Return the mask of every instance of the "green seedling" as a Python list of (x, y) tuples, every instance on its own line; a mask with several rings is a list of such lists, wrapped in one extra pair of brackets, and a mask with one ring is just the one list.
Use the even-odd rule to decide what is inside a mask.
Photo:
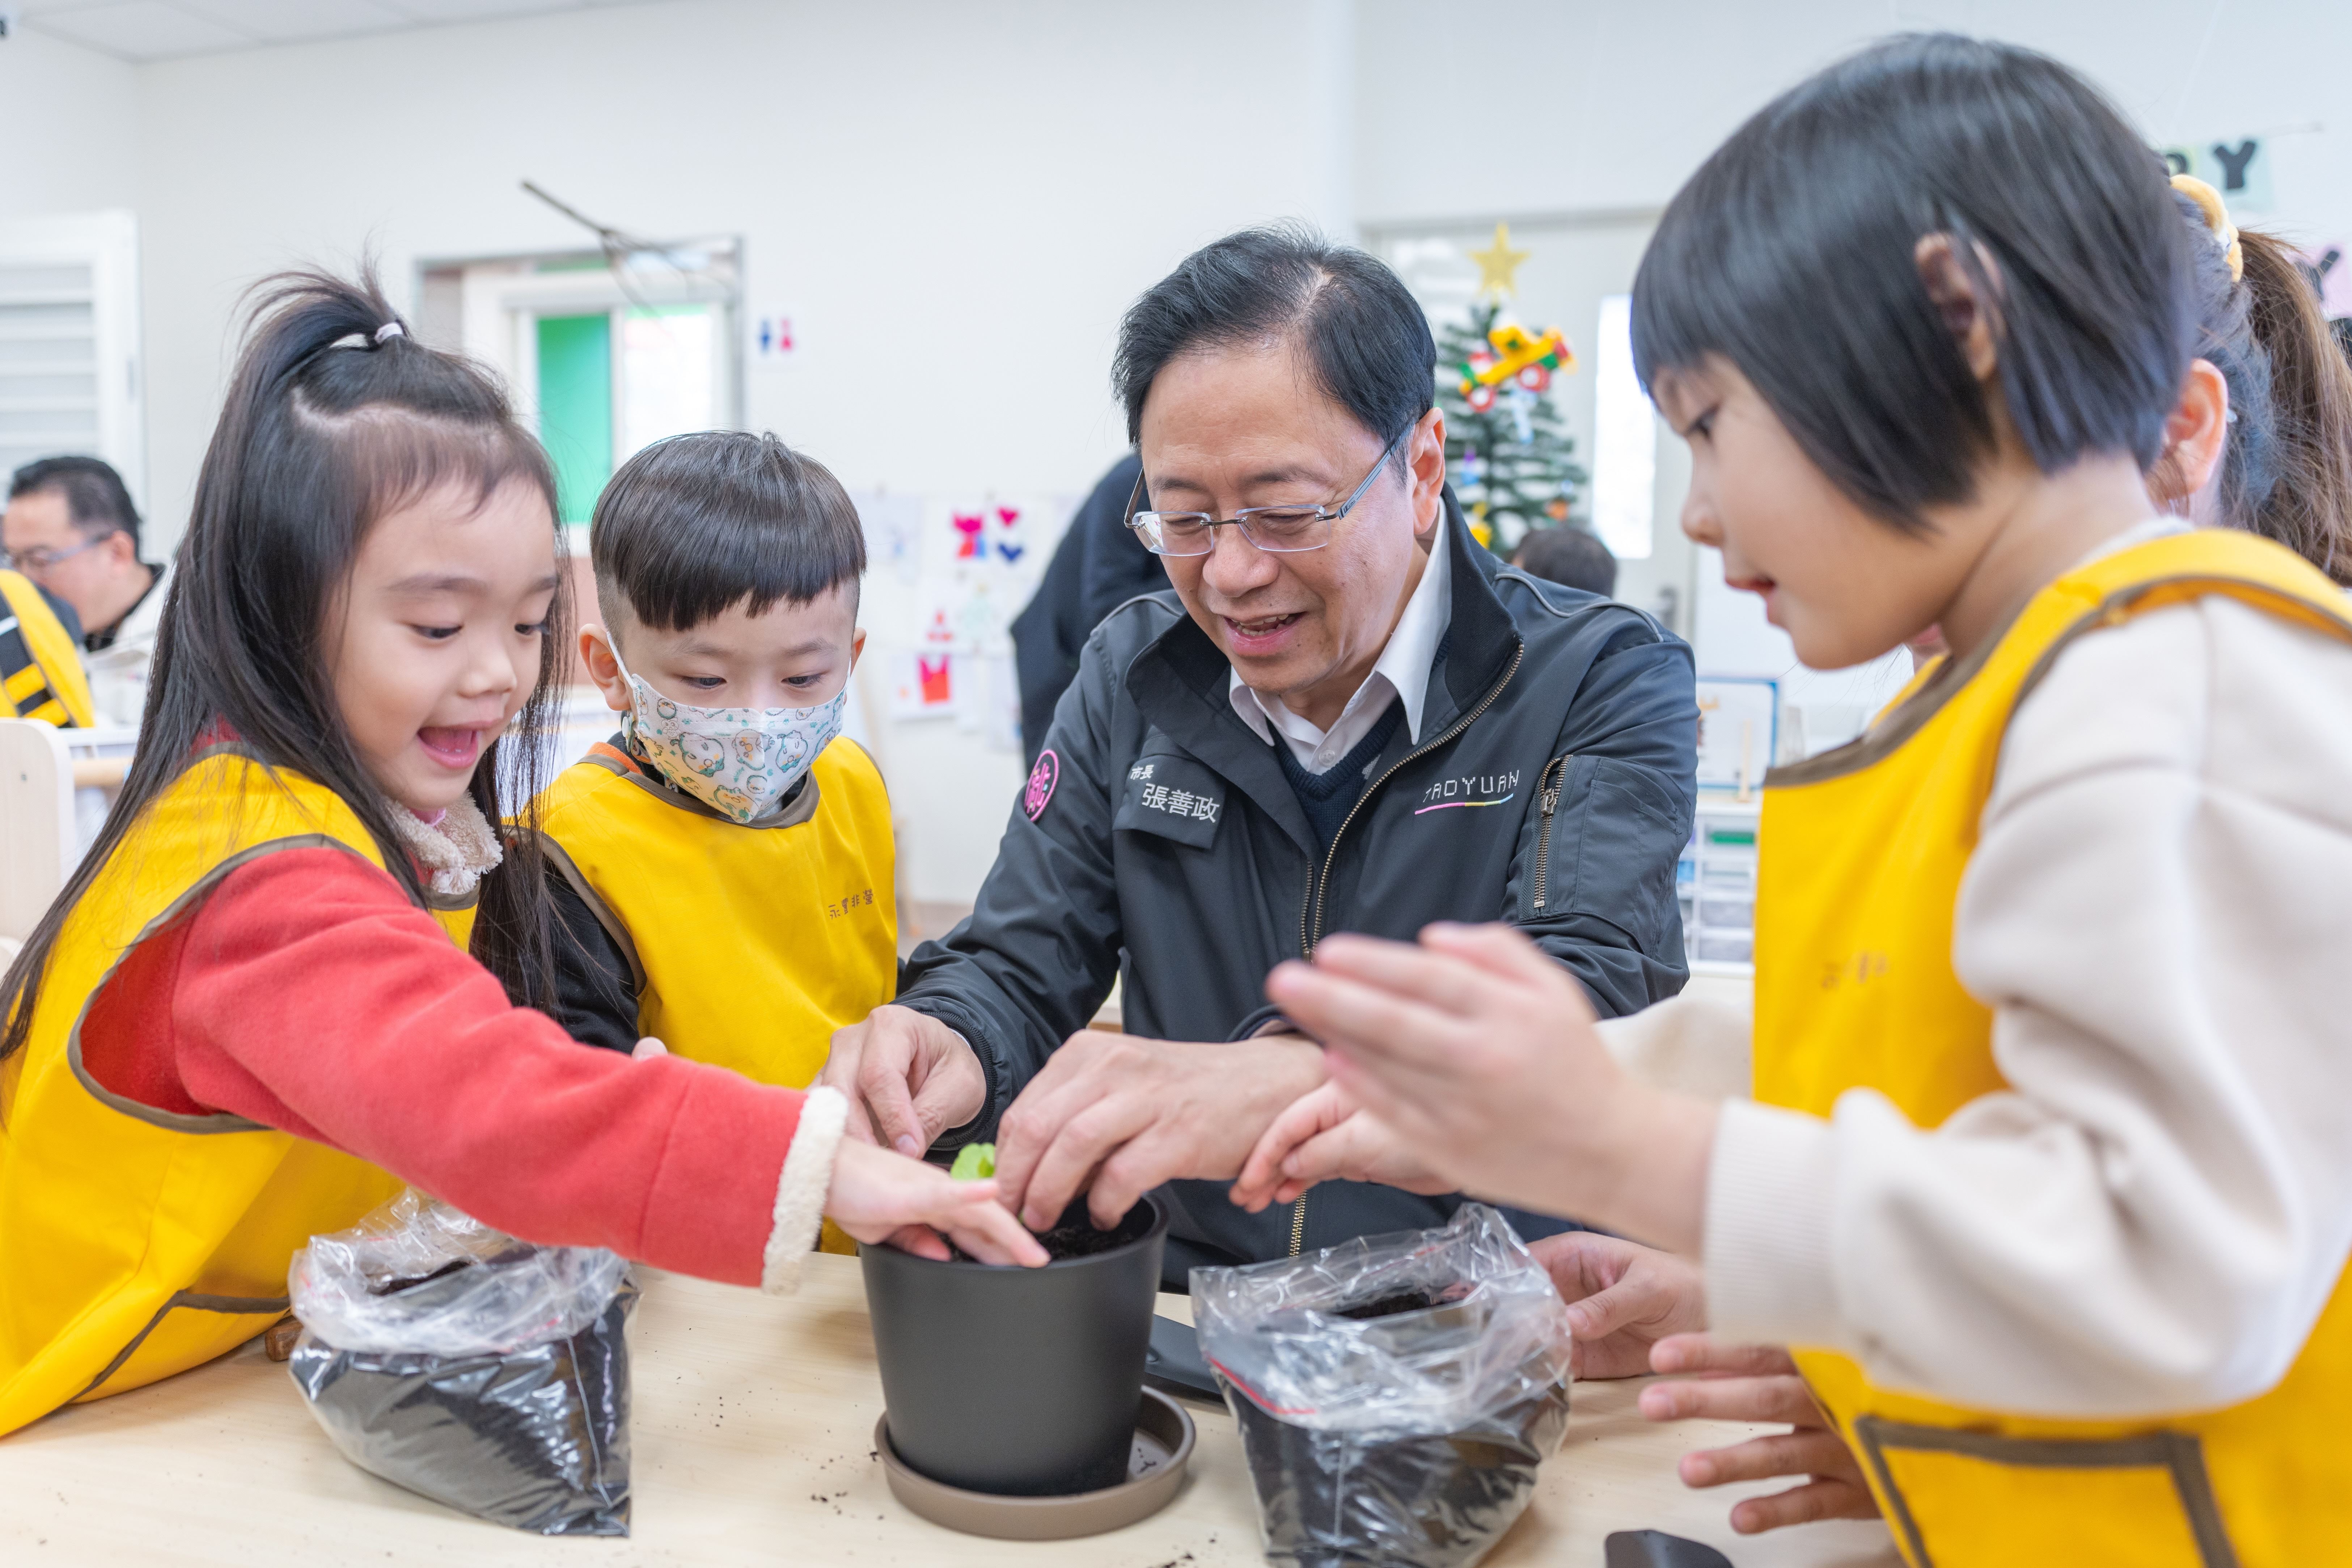
[(949, 1172), (952, 1178), (961, 1181), (992, 1178), (995, 1169), (995, 1149), (992, 1143), (968, 1144), (959, 1152)]

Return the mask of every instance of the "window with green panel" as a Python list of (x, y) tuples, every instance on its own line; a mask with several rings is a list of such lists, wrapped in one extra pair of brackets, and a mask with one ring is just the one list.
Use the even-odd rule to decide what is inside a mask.
[(537, 373), (541, 438), (556, 468), (561, 521), (585, 524), (614, 465), (614, 448), (611, 313), (537, 318)]
[(561, 521), (585, 524), (614, 467), (648, 443), (670, 435), (710, 428), (717, 425), (720, 313), (703, 302), (536, 318), (536, 351), (541, 437), (557, 468)]

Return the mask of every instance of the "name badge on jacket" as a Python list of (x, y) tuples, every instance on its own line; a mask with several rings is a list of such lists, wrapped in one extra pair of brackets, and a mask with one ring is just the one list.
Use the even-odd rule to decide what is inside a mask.
[(1225, 783), (1202, 764), (1189, 757), (1163, 753), (1138, 758), (1127, 770), (1120, 802), (1113, 821), (1113, 829), (1148, 832), (1201, 849), (1212, 846), (1223, 811)]

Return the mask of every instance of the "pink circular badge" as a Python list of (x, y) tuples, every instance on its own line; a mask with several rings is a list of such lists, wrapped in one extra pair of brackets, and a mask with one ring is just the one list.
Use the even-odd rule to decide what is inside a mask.
[(1026, 783), (1023, 803), (1025, 815), (1034, 822), (1039, 818), (1051, 798), (1058, 779), (1058, 758), (1054, 751), (1047, 749), (1041, 753)]

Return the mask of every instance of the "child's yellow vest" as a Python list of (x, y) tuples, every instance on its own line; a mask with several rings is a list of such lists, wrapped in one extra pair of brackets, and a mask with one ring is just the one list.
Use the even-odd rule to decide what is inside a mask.
[[(230, 1114), (187, 1115), (152, 1109), (111, 1094), (84, 1069), (79, 1029), (91, 997), (138, 942), (184, 915), (235, 868), (280, 849), (333, 846), (380, 868), (382, 852), (353, 813), (332, 792), (296, 773), (269, 772), (238, 746), (207, 750), (145, 810), (67, 919), (41, 983), (26, 1045), (0, 1067), (0, 1435), (69, 1402), (126, 1391), (202, 1363), (245, 1342), (286, 1313), (289, 1261), (311, 1235), (346, 1228), (401, 1187), (395, 1177), (350, 1155)], [(471, 921), (471, 910), (436, 918)]]
[[(1770, 775), (1764, 798), (1756, 948), (1755, 1090), (1758, 1100), (1827, 1116), (1843, 1090), (1864, 1086), (1885, 1093), (1919, 1126), (1934, 1128), (1967, 1102), (2007, 1087), (1991, 1053), (1991, 1011), (1962, 987), (1951, 966), (1955, 906), (2013, 710), (2069, 641), (2149, 610), (2216, 593), (2352, 641), (2340, 591), (2296, 555), (2250, 534), (2209, 531), (2170, 536), (2095, 560), (2044, 588), (1988, 650), (1926, 684), (1855, 743)], [(2065, 1421), (1960, 1407), (1879, 1387), (1843, 1354), (1799, 1350), (1797, 1359), (1814, 1392), (1862, 1458), (1881, 1506), (1914, 1568), (2000, 1568), (2044, 1563), (2147, 1568), (2299, 1568), (2352, 1558), (2352, 1289), (2342, 1281), (2284, 1380), (2265, 1394), (2233, 1407), (2145, 1421)]]
[(769, 824), (738, 825), (676, 795), (608, 745), (565, 771), (540, 799), (540, 826), (558, 866), (629, 959), (639, 991), (639, 1033), (659, 1037), (673, 1053), (786, 1088), (806, 1088), (824, 1062), (834, 1030), (859, 1021), (896, 994), (897, 967), (893, 836), (887, 792), (870, 757), (854, 742), (838, 739), (817, 756), (802, 793)]

